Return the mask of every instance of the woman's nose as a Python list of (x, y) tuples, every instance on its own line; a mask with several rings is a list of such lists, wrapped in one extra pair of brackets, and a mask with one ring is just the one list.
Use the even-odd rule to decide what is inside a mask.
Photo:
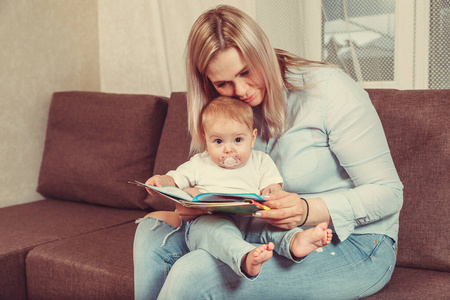
[(235, 95), (240, 98), (244, 97), (246, 95), (248, 86), (245, 82), (246, 81), (238, 80), (235, 84)]

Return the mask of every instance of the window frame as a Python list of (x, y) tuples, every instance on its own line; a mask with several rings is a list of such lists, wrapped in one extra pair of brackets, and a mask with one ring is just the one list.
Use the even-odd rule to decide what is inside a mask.
[[(362, 87), (367, 88), (415, 89), (427, 89), (428, 87), (429, 34), (430, 22), (429, 18), (430, 14), (430, 1), (425, 0), (403, 1), (396, 0), (395, 3), (395, 37), (394, 60), (394, 81), (384, 81), (358, 82)], [(304, 26), (301, 28), (308, 28), (308, 32), (304, 31), (303, 35), (305, 42), (305, 46), (301, 55), (307, 59), (316, 60), (321, 60), (323, 35), (322, 28), (322, 1), (303, 1), (300, 7), (301, 13), (304, 17), (302, 21)]]

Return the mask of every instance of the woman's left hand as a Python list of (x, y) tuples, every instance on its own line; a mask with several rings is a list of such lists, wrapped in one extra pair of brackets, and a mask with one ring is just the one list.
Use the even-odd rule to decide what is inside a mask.
[(257, 218), (263, 219), (267, 222), (277, 227), (284, 229), (291, 229), (296, 227), (304, 221), (306, 210), (306, 205), (299, 195), (294, 193), (289, 193), (282, 190), (278, 190), (268, 195), (267, 200), (264, 204), (272, 209), (268, 210), (261, 210), (254, 214), (259, 217)]

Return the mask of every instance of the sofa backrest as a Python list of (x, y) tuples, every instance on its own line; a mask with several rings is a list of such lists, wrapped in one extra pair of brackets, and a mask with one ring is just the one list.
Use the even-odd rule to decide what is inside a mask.
[(120, 208), (139, 209), (149, 208), (144, 201), (147, 195), (146, 190), (127, 183), (136, 180), (144, 181), (152, 175), (157, 150), (167, 110), (167, 98), (148, 95), (130, 95), (93, 92), (74, 92), (55, 93), (51, 102), (43, 157), (38, 182), (38, 192), (47, 198), (96, 204)]
[[(161, 137), (155, 163), (154, 174), (164, 174), (171, 170), (175, 169), (181, 164), (189, 159), (190, 135), (188, 131), (187, 119), (186, 92), (173, 92), (170, 97), (166, 120)], [(160, 196), (152, 196), (148, 195), (145, 202), (156, 210), (174, 210), (174, 203)]]
[(374, 105), (381, 119), (396, 167), (404, 186), (404, 203), (400, 216), (399, 245), (397, 265), (402, 266), (446, 271), (450, 271), (450, 233), (448, 229), (449, 207), (450, 183), (448, 171), (450, 164), (450, 133), (449, 129), (450, 99), (450, 90), (396, 90), (374, 89), (368, 91)]

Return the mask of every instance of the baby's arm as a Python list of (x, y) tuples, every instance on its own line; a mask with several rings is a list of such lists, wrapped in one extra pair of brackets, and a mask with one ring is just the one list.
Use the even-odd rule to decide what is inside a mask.
[(194, 197), (199, 194), (200, 194), (200, 192), (197, 188), (193, 187), (188, 188), (182, 189), (186, 192), (193, 197)]
[(267, 195), (276, 191), (281, 190), (282, 190), (282, 184), (280, 183), (276, 183), (278, 184), (272, 184), (268, 186), (261, 190), (261, 195)]

